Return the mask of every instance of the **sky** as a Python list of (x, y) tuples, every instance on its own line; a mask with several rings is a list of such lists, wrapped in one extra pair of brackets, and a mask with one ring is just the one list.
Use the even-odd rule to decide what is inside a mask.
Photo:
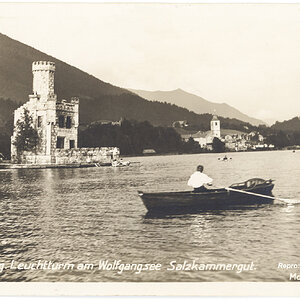
[(77, 67), (102, 80), (121, 87), (148, 90), (173, 90), (179, 88), (195, 94), (213, 102), (226, 103), (253, 117), (266, 121), (285, 120), (300, 115), (300, 4), (146, 4), (52, 3), (0, 3), (0, 32)]

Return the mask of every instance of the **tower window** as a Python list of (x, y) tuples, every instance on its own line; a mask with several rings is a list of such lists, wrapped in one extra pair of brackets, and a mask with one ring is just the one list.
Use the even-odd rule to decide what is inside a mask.
[(69, 128), (69, 130), (72, 126), (72, 120), (71, 116), (67, 116), (66, 121), (66, 128)]
[(64, 137), (57, 137), (57, 143), (56, 148), (60, 149), (64, 149)]
[(215, 126), (219, 125), (218, 124), (218, 122), (215, 122)]
[(59, 116), (59, 121), (58, 119), (59, 123), (59, 128), (64, 128), (65, 119), (64, 116)]
[(37, 122), (37, 126), (39, 129), (42, 125), (42, 116), (38, 116)]

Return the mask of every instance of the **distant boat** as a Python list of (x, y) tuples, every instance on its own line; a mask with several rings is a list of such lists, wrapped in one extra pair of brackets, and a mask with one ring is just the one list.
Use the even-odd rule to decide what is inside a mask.
[(114, 161), (110, 164), (114, 167), (120, 167), (129, 166), (131, 162), (130, 161), (126, 161), (120, 160), (118, 161)]
[(225, 156), (221, 158), (219, 156), (218, 160), (225, 161), (231, 160), (233, 158), (230, 157), (229, 159), (225, 154)]
[(153, 149), (144, 149), (142, 153), (144, 154), (142, 155), (155, 155), (156, 153), (157, 152)]
[(143, 193), (145, 192), (139, 191), (138, 193), (147, 209), (150, 212), (165, 214), (166, 213), (179, 213), (200, 211), (225, 209), (227, 208), (245, 206), (269, 203), (273, 202), (273, 197), (268, 197), (272, 195), (271, 192), (274, 186), (272, 179), (266, 180), (258, 178), (253, 178), (241, 183), (231, 185), (229, 189), (223, 188), (217, 189), (213, 189), (203, 192), (195, 192), (191, 191), (175, 192)]

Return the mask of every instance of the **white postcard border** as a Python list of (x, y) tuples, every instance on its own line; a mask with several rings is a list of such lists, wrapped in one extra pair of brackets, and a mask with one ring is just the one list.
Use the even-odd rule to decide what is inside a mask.
[(142, 282), (136, 283), (130, 282), (108, 283), (98, 283), (80, 282), (76, 283), (60, 282), (30, 282), (26, 283), (22, 282), (9, 282), (5, 283), (0, 283), (1, 296), (246, 296), (250, 297), (257, 296), (268, 296), (295, 297), (300, 295), (300, 286), (298, 282), (270, 282), (266, 283), (256, 282), (215, 282), (197, 283), (169, 282), (165, 283), (159, 282)]

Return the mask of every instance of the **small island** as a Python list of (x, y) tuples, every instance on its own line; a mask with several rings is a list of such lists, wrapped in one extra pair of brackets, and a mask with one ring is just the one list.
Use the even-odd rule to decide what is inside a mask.
[(14, 111), (14, 130), (11, 139), (11, 163), (0, 165), (0, 168), (42, 168), (81, 167), (89, 167), (103, 165), (111, 165), (112, 161), (119, 158), (120, 150), (116, 147), (78, 148), (79, 105), (79, 99), (76, 97), (71, 98), (69, 102), (66, 99), (58, 100), (54, 90), (54, 83), (55, 63), (47, 61), (37, 61), (32, 63), (33, 81), (33, 94), (29, 96), (29, 101), (24, 104)]

